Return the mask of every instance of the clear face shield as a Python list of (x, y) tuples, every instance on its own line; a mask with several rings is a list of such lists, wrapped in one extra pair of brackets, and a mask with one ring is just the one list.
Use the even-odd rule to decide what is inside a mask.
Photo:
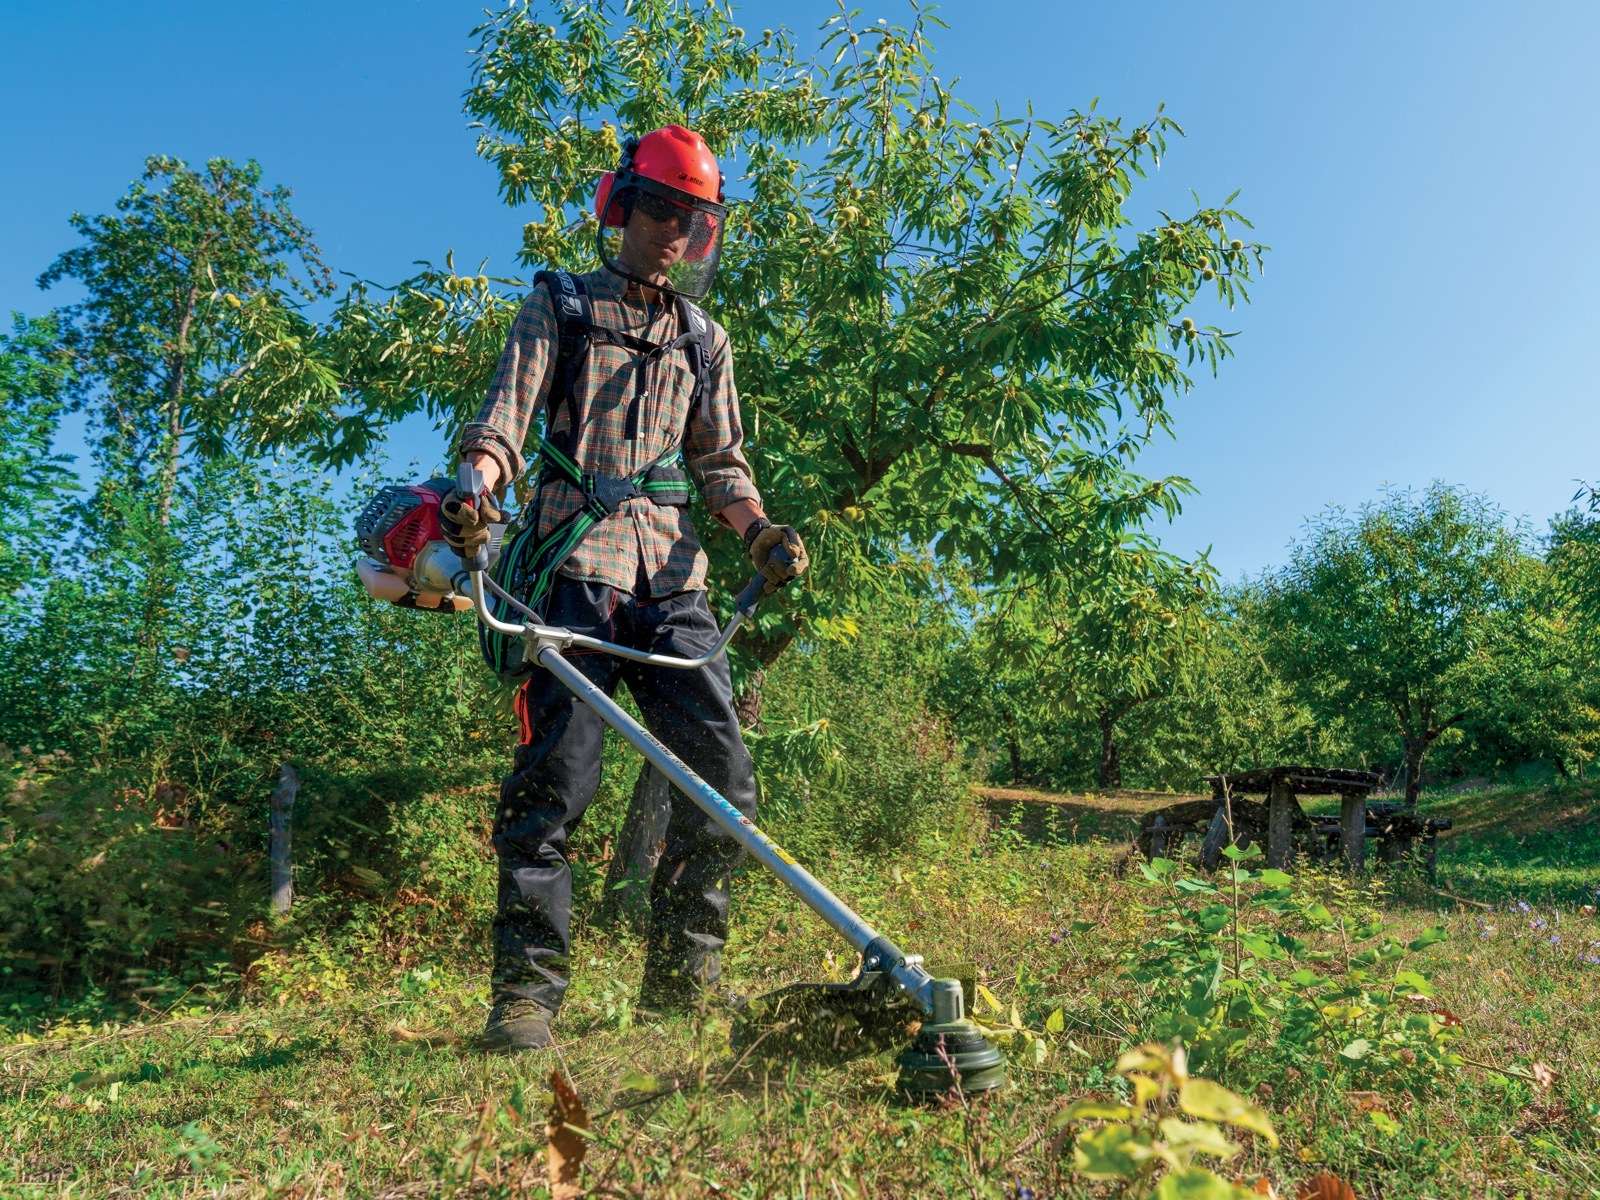
[(726, 223), (726, 207), (630, 174), (621, 179), (607, 198), (597, 234), (597, 250), (602, 262), (615, 273), (642, 284), (666, 287), (690, 299), (700, 299), (709, 291), (717, 270)]

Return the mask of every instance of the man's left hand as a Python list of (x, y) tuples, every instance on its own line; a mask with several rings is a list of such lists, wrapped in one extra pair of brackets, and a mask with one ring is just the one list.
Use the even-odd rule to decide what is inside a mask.
[[(767, 581), (763, 593), (769, 595), (783, 585), (803, 574), (809, 564), (808, 555), (798, 532), (792, 526), (780, 526), (767, 523), (754, 532), (747, 544), (752, 563)], [(781, 545), (784, 551), (783, 555), (773, 553)]]

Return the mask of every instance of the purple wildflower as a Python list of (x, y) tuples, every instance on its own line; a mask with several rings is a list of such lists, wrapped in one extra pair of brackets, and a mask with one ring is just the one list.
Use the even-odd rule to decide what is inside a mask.
[(1561, 941), (1561, 936), (1557, 933), (1552, 933), (1548, 940), (1551, 945), (1558, 945)]
[(1548, 922), (1542, 917), (1536, 917), (1530, 922), (1530, 926), (1534, 931), (1542, 930), (1547, 927)]
[(1519, 912), (1526, 913), (1531, 911), (1531, 906), (1524, 900), (1518, 899), (1515, 905)]

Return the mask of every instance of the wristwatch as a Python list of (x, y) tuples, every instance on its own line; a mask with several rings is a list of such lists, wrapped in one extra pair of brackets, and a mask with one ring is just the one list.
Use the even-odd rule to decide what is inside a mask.
[(773, 526), (773, 522), (765, 517), (758, 517), (752, 521), (743, 534), (743, 543), (746, 550), (750, 549), (755, 539), (764, 530)]

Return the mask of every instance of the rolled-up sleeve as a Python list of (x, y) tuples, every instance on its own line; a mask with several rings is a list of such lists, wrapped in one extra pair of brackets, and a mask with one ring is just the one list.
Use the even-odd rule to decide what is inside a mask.
[(739, 500), (751, 500), (760, 506), (761, 498), (743, 451), (743, 428), (733, 370), (731, 342), (724, 330), (714, 327), (706, 392), (687, 427), (684, 450), (685, 464), (710, 513), (725, 525), (721, 511)]
[(526, 297), (516, 317), (497, 366), (491, 385), (475, 420), (465, 425), (459, 445), (460, 454), (481, 450), (493, 457), (501, 468), (504, 483), (520, 475), (526, 463), (522, 449), (529, 430), (551, 387), (551, 368), (556, 357), (557, 329), (548, 288), (537, 285)]

